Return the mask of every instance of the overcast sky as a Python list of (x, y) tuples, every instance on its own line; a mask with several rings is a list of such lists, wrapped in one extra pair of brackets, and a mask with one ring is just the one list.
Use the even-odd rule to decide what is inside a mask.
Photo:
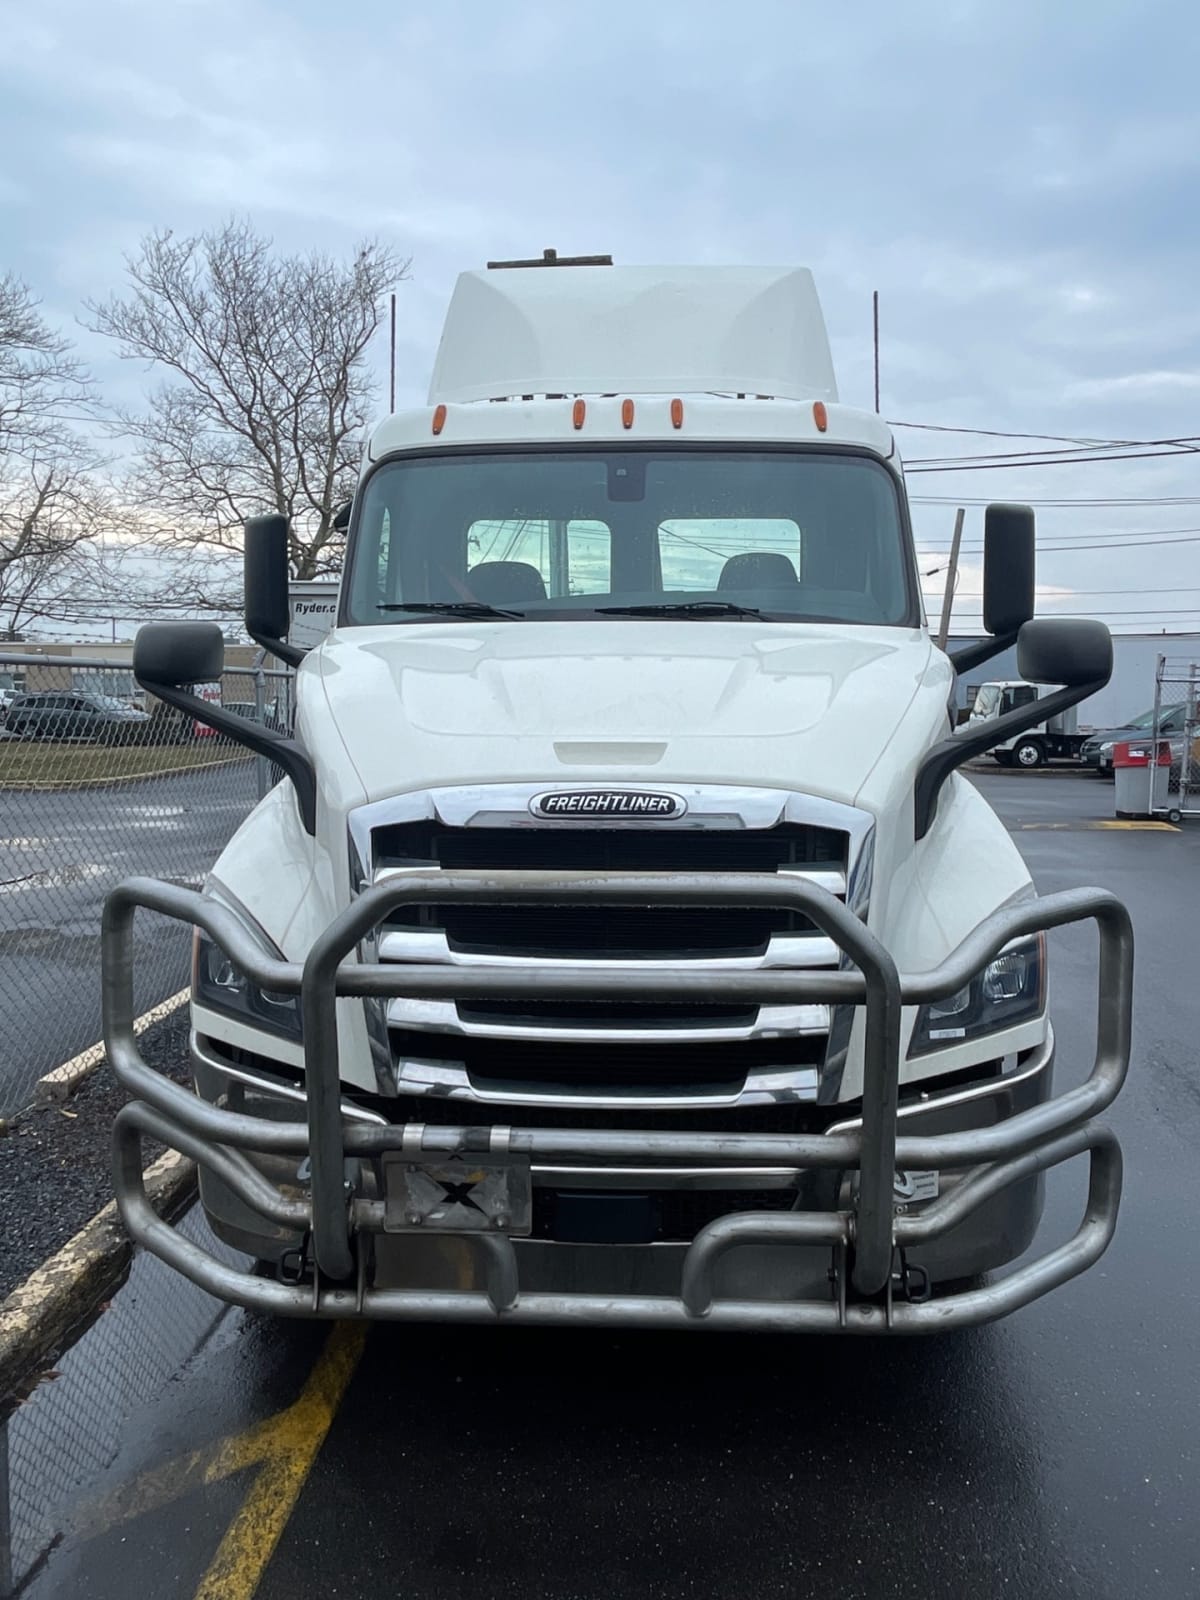
[[(108, 394), (131, 400), (145, 380), (75, 324), (82, 299), (120, 286), (123, 257), (152, 226), (195, 231), (242, 213), (288, 248), (349, 249), (359, 236), (376, 233), (413, 258), (412, 280), (401, 289), (398, 403), (422, 403), (442, 314), (456, 273), (498, 255), (611, 251), (619, 263), (710, 262), (803, 263), (814, 268), (829, 320), (843, 400), (871, 405), (871, 290), (882, 296), (882, 407), (889, 420), (1126, 441), (1200, 434), (1200, 94), (1200, 7), (1192, 0), (904, 4), (649, 0), (437, 0), (437, 4), (242, 0), (0, 0), (0, 260), (30, 281), (49, 316), (71, 329)], [(1110, 615), (1115, 627), (1200, 627), (1200, 458), (1188, 457), (910, 477), (925, 567), (938, 566), (960, 497), (968, 497), (967, 551), (981, 539), (983, 499), (1093, 502), (1039, 507), (1043, 581), (1074, 594), (1058, 606)], [(905, 459), (1014, 450), (1023, 442), (901, 430)], [(975, 573), (967, 566), (956, 614), (969, 627)]]

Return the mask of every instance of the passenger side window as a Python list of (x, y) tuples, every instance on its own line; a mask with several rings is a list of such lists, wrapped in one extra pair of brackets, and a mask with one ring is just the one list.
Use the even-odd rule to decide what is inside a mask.
[[(785, 558), (797, 582), (802, 573), (802, 539), (799, 524), (787, 519), (756, 519), (752, 518), (698, 519), (674, 518), (661, 523), (658, 533), (663, 590), (717, 590), (726, 564), (738, 556), (765, 555)], [(778, 561), (768, 568), (767, 564), (746, 565), (746, 584), (733, 586), (757, 587), (756, 574), (771, 571), (786, 577), (786, 570)], [(727, 574), (727, 583), (739, 572), (736, 565)]]

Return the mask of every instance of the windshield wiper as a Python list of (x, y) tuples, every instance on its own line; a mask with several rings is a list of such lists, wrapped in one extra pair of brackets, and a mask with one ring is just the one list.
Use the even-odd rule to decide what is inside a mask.
[(383, 611), (403, 611), (438, 614), (456, 615), (468, 618), (499, 618), (523, 620), (527, 614), (523, 612), (498, 608), (483, 602), (471, 600), (441, 601), (380, 604), (377, 609)]
[(601, 607), (596, 608), (597, 612), (606, 614), (632, 616), (672, 616), (701, 618), (706, 617), (761, 617), (762, 613), (758, 608), (745, 606), (730, 601), (697, 601), (660, 602)]

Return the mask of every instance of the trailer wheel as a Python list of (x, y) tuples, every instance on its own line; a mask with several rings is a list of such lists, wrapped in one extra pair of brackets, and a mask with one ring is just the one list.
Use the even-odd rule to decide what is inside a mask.
[(1039, 740), (1032, 739), (1023, 739), (1014, 748), (1012, 755), (1015, 764), (1024, 769), (1031, 770), (1042, 766), (1046, 759), (1044, 748)]
[(1179, 825), (1182, 821), (1182, 810), (1176, 806), (1167, 811), (1167, 821), (1173, 825)]

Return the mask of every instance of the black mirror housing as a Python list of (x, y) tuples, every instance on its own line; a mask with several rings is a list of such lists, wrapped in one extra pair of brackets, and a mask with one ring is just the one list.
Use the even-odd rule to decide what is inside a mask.
[(1070, 688), (1109, 679), (1113, 664), (1113, 649), (1110, 631), (1104, 623), (1088, 619), (1047, 617), (1026, 622), (1020, 631), (1017, 644), (1018, 672), (1028, 682), (1043, 684), (1061, 684)]
[(255, 641), (289, 665), (298, 665), (306, 652), (286, 642), (290, 621), (289, 594), (289, 523), (287, 517), (277, 512), (248, 518), (244, 526), (244, 610), (246, 630)]
[(139, 628), (134, 643), (133, 668), (136, 679), (151, 689), (156, 685), (190, 686), (219, 680), (224, 669), (224, 639), (219, 624), (200, 621), (148, 623)]
[(994, 636), (1012, 635), (1033, 617), (1035, 605), (1035, 516), (1030, 506), (995, 504), (987, 507), (985, 515), (984, 550), (983, 614), (985, 632)]

